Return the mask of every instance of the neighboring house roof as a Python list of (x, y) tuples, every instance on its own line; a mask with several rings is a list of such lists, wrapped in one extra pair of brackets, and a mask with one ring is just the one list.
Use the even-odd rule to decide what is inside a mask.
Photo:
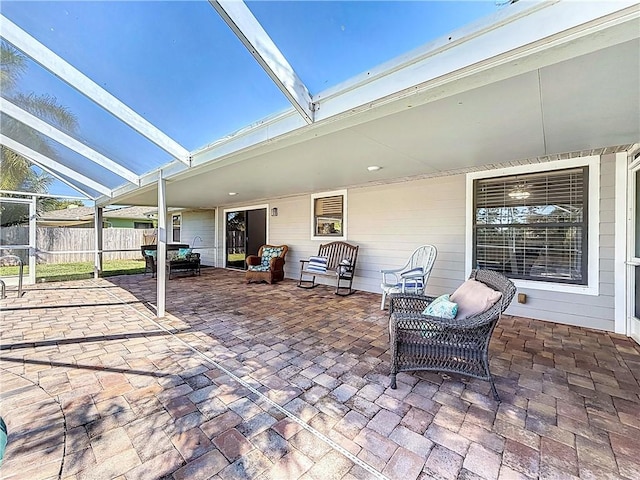
[(90, 221), (93, 217), (94, 211), (94, 207), (79, 207), (75, 208), (68, 208), (44, 212), (38, 215), (38, 221), (63, 221), (67, 220), (72, 221)]
[[(38, 216), (38, 223), (43, 224), (68, 225), (76, 225), (91, 222), (93, 221), (95, 211), (94, 207), (76, 207), (58, 210), (43, 212)], [(115, 218), (150, 221), (150, 215), (155, 215), (158, 209), (151, 207), (145, 207), (133, 206), (131, 207), (123, 207), (104, 211), (103, 216), (104, 219)]]
[(149, 220), (150, 215), (155, 215), (157, 212), (157, 208), (151, 208), (147, 206), (142, 207), (140, 206), (133, 206), (129, 207), (125, 207), (106, 211), (102, 214), (104, 218), (123, 218), (139, 220)]

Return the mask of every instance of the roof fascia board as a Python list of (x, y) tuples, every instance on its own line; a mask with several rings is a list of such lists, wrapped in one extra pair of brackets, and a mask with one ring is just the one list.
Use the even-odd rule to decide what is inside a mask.
[(13, 150), (28, 159), (32, 162), (41, 167), (47, 167), (59, 173), (75, 180), (100, 193), (107, 195), (111, 195), (111, 190), (107, 187), (45, 156), (0, 133), (0, 143)]
[(549, 1), (541, 0), (533, 0), (525, 2), (519, 2), (497, 11), (491, 15), (480, 19), (472, 23), (461, 27), (448, 34), (435, 39), (410, 51), (391, 59), (340, 83), (330, 87), (314, 96), (314, 101), (329, 99), (365, 85), (409, 66), (420, 62), (426, 58), (431, 57), (441, 51), (454, 48), (474, 38), (501, 27), (506, 24), (511, 23), (540, 9), (549, 7), (560, 0)]
[(626, 22), (632, 22), (640, 17), (638, 2), (622, 0), (614, 2), (580, 2), (580, 9), (573, 1), (533, 4), (539, 8), (534, 8), (527, 2), (522, 2), (526, 10), (490, 26), (476, 26), (476, 31), (460, 30), (466, 35), (447, 45), (448, 40), (439, 39), (423, 47), (339, 86), (316, 95), (313, 100), (317, 106), (315, 117), (316, 122), (344, 114), (350, 115), (397, 99), (427, 89), (528, 57), (534, 53), (541, 52)]
[[(451, 90), (450, 94), (466, 89), (482, 86), (477, 80), (471, 81), (480, 72), (495, 68), (497, 77), (491, 75), (486, 82), (520, 74), (532, 67), (523, 60), (533, 53), (529, 48), (517, 54), (522, 69), (505, 68), (515, 60), (513, 55), (506, 58), (491, 58), (481, 54), (481, 44), (502, 46), (502, 51), (507, 51), (531, 39), (531, 34), (540, 41), (537, 50), (542, 51), (554, 45), (541, 39), (545, 36), (537, 33), (538, 14), (544, 12), (543, 25), (553, 23), (553, 31), (562, 34), (564, 28), (571, 28), (583, 21), (596, 20), (597, 24), (587, 31), (560, 36), (555, 42), (564, 43), (575, 40), (576, 36), (593, 33), (595, 29), (611, 28), (611, 21), (600, 20), (602, 14), (620, 11), (620, 7), (635, 2), (620, 2), (617, 9), (605, 2), (597, 2), (597, 5), (579, 19), (574, 19), (565, 11), (548, 10), (552, 7), (568, 8), (567, 3), (535, 2), (532, 7), (529, 2), (523, 2), (512, 14), (499, 16), (499, 26), (493, 29), (485, 25), (475, 27), (491, 37), (487, 39), (477, 35), (454, 48), (438, 49), (434, 54), (432, 45), (424, 46), (425, 51), (432, 52), (431, 56), (425, 53), (420, 61), (412, 63), (403, 57), (395, 67), (389, 64), (385, 66), (387, 74), (369, 81), (372, 85), (362, 85), (356, 88), (345, 87), (343, 93), (323, 100), (322, 107), (316, 114), (315, 128), (323, 124), (322, 133), (333, 131), (337, 126), (327, 127), (326, 122), (352, 116), (357, 111), (369, 110), (369, 114), (360, 121), (366, 121), (406, 108), (405, 104), (389, 107), (393, 101), (409, 94), (399, 89), (408, 85), (409, 93), (415, 94), (419, 83), (423, 83), (423, 90), (437, 90), (437, 94), (424, 95), (423, 102), (431, 101), (446, 95), (439, 86), (463, 80), (461, 84)], [(234, 154), (263, 144), (283, 135), (295, 132), (305, 126), (302, 122), (296, 123), (295, 117), (289, 112), (258, 124), (192, 153), (192, 167), (212, 162), (220, 166), (242, 160), (243, 156)], [(516, 34), (522, 31), (528, 36), (527, 40), (522, 39), (509, 45), (500, 40), (503, 34), (502, 28), (507, 26)], [(636, 8), (620, 14), (613, 22), (621, 23), (638, 17), (637, 2)], [(388, 107), (375, 113), (371, 106), (386, 105)], [(449, 68), (442, 71), (440, 63), (440, 55)], [(517, 20), (527, 22), (523, 27)], [(456, 59), (462, 49), (461, 60)], [(477, 60), (482, 65), (472, 66)], [(452, 65), (456, 60), (464, 63)], [(396, 96), (390, 95), (386, 92), (394, 92)], [(325, 121), (318, 123), (321, 118)]]
[[(299, 129), (307, 124), (292, 110), (267, 122), (261, 123), (250, 129), (245, 130), (193, 153), (192, 158), (191, 168), (187, 169), (183, 165), (175, 163), (162, 168), (165, 178), (171, 179), (177, 176), (190, 175), (192, 171), (197, 174), (195, 167), (216, 163), (214, 168), (217, 168), (242, 161), (244, 156), (233, 155), (240, 151), (244, 151), (246, 156), (252, 148), (261, 145), (272, 139)], [(158, 175), (157, 170), (145, 174), (140, 177), (140, 188), (150, 186), (156, 188)], [(135, 191), (137, 187), (130, 185), (124, 185), (113, 189), (113, 197), (118, 198)], [(109, 196), (98, 200), (102, 205), (107, 204), (112, 200)]]
[(100, 166), (109, 170), (130, 182), (135, 184), (139, 184), (139, 176), (116, 162), (106, 157), (70, 136), (47, 123), (4, 98), (0, 98), (0, 111), (7, 113), (8, 115), (60, 143)]
[(52, 73), (56, 75), (100, 106), (105, 109), (177, 159), (185, 164), (189, 164), (189, 151), (156, 127), (60, 57), (9, 20), (0, 13), (0, 28), (1, 36)]
[(309, 124), (313, 123), (314, 117), (311, 95), (305, 85), (281, 52), (243, 1), (235, 0), (209, 0), (212, 6), (231, 29), (304, 119)]
[(192, 154), (192, 166), (198, 166), (212, 162), (217, 162), (227, 158), (236, 153), (263, 144), (283, 135), (296, 131), (306, 126), (305, 124), (295, 112), (291, 111), (286, 114), (284, 114), (271, 122), (260, 124), (251, 129), (240, 132), (233, 136), (211, 145)]
[(107, 205), (113, 203), (113, 198), (120, 197), (136, 191), (142, 188), (157, 188), (159, 171), (162, 171), (163, 178), (170, 179), (180, 174), (192, 170), (179, 162), (173, 162), (159, 169), (148, 172), (140, 177), (140, 181), (139, 186), (136, 186), (128, 184), (114, 188), (111, 196), (100, 197), (97, 201), (101, 206)]

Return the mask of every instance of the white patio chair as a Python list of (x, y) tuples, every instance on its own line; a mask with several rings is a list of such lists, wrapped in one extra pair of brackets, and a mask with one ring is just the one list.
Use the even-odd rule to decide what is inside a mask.
[(388, 294), (395, 293), (413, 293), (420, 294), (424, 293), (425, 287), (434, 264), (437, 254), (437, 250), (435, 246), (431, 245), (422, 245), (415, 250), (402, 268), (381, 270), (382, 276), (382, 280), (381, 287), (382, 291), (381, 310), (385, 310), (385, 303)]

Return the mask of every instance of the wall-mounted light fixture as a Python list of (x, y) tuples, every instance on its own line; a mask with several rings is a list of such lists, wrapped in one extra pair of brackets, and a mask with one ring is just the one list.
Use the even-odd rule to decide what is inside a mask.
[(271, 216), (278, 216), (278, 209), (277, 207), (273, 207), (272, 209), (271, 207)]

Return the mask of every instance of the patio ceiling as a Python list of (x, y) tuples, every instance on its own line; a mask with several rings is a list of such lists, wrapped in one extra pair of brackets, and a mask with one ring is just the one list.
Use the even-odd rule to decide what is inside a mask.
[[(101, 87), (100, 78), (90, 80), (36, 40), (18, 30), (3, 16), (2, 36), (27, 53), (142, 134), (145, 142), (118, 157), (123, 144), (131, 145), (124, 134), (99, 139), (73, 138), (36, 118), (4, 97), (0, 103), (3, 121), (2, 144), (15, 149), (97, 199), (99, 204), (156, 205), (158, 169), (167, 180), (168, 205), (179, 207), (212, 207), (230, 204), (229, 191), (239, 192), (233, 202), (256, 202), (270, 198), (415, 177), (466, 171), (486, 166), (574, 152), (598, 150), (637, 142), (640, 138), (640, 11), (637, 2), (590, 2), (583, 4), (564, 2), (520, 2), (320, 93), (310, 95), (305, 85), (247, 8), (228, 8), (228, 2), (211, 2), (289, 101), (291, 107), (200, 148), (190, 151)], [(85, 161), (43, 158), (5, 132), (8, 118), (48, 136), (62, 150), (67, 149)], [(383, 167), (377, 173), (366, 170), (370, 164)], [(308, 110), (307, 94), (314, 108)]]

